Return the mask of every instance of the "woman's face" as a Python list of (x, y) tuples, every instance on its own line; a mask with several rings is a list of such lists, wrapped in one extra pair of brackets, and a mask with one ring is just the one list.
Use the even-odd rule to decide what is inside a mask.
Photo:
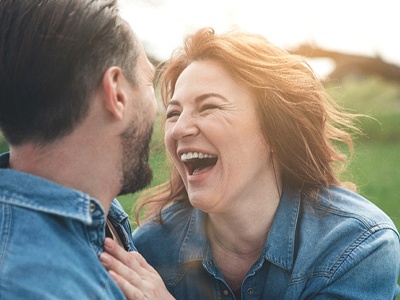
[(174, 162), (182, 178), (193, 206), (208, 212), (221, 212), (233, 209), (242, 209), (253, 198), (262, 198), (266, 182), (273, 177), (270, 150), (263, 137), (256, 112), (253, 97), (249, 90), (233, 78), (223, 66), (215, 61), (196, 61), (189, 65), (178, 78), (173, 96), (167, 107), (167, 114), (165, 138), (166, 147)]

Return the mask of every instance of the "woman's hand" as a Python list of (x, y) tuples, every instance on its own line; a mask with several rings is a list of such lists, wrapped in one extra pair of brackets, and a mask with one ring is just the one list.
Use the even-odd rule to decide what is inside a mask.
[(100, 256), (100, 260), (125, 295), (128, 300), (156, 299), (169, 300), (174, 299), (172, 295), (168, 292), (162, 279), (152, 266), (150, 266), (142, 256), (137, 252), (128, 252), (118, 245), (111, 238), (106, 238), (104, 244), (105, 251)]

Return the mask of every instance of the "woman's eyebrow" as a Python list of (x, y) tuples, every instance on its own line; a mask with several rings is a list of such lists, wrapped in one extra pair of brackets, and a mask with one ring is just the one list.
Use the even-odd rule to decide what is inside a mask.
[(204, 101), (206, 99), (211, 97), (218, 98), (224, 101), (227, 101), (227, 99), (223, 96), (221, 94), (215, 93), (205, 93), (207, 94), (203, 94), (196, 97), (195, 100), (196, 103)]
[[(209, 98), (212, 97), (218, 98), (224, 101), (227, 101), (227, 99), (223, 96), (221, 94), (213, 93), (206, 93), (201, 95), (200, 95), (195, 98), (194, 101), (197, 105), (200, 102), (204, 101), (204, 100)], [(177, 105), (179, 106), (181, 105), (179, 100), (173, 99), (169, 101), (167, 106), (173, 105)]]
[(167, 103), (167, 107), (170, 106), (177, 105), (175, 106), (180, 106), (180, 104), (179, 100), (171, 100)]

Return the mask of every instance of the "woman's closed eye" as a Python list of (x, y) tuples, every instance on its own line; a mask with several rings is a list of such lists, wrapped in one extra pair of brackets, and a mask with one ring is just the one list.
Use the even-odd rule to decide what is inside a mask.
[(211, 111), (219, 108), (219, 106), (214, 104), (205, 104), (200, 107), (200, 112), (209, 112)]
[(167, 111), (166, 117), (167, 119), (171, 119), (175, 117), (179, 117), (180, 113), (180, 111), (176, 110), (169, 110), (171, 111)]
[[(208, 103), (209, 104), (204, 104), (198, 107), (197, 109), (197, 113), (202, 114), (207, 114), (211, 112), (216, 109), (220, 108), (220, 106), (216, 104)], [(182, 112), (180, 109), (172, 108), (166, 110), (166, 119), (172, 121), (180, 117), (180, 116)], [(195, 114), (195, 111), (192, 112)]]

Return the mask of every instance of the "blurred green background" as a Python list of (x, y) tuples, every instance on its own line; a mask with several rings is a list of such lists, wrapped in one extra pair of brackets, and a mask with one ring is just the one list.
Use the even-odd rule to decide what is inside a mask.
[[(327, 84), (326, 87), (330, 95), (343, 106), (352, 112), (366, 114), (374, 118), (360, 118), (358, 125), (364, 133), (355, 138), (355, 152), (346, 171), (342, 175), (342, 179), (351, 181), (357, 184), (359, 193), (373, 202), (390, 216), (399, 230), (400, 226), (400, 194), (398, 189), (400, 185), (400, 87), (398, 83), (390, 82), (379, 77), (372, 76), (361, 78), (349, 76), (339, 82)], [(164, 163), (165, 159), (165, 153), (163, 143), (163, 136), (158, 122), (156, 123), (152, 144), (151, 161), (154, 177), (151, 187), (166, 180), (168, 171)], [(130, 213), (132, 225), (136, 227), (133, 212), (139, 193), (118, 198), (126, 211)]]
[[(325, 85), (328, 91), (340, 104), (353, 112), (366, 114), (374, 118), (361, 118), (359, 125), (362, 129), (364, 134), (355, 138), (355, 152), (346, 172), (342, 174), (344, 180), (350, 180), (357, 184), (359, 193), (373, 202), (390, 216), (399, 230), (400, 226), (400, 201), (399, 197), (400, 175), (400, 84), (386, 81), (379, 77), (370, 76), (363, 78), (358, 78), (350, 76), (338, 82)], [(160, 120), (156, 124), (152, 142), (152, 147), (150, 159), (154, 178), (150, 186), (156, 185), (166, 180), (168, 172), (165, 166), (165, 153), (163, 143), (163, 135), (160, 128)], [(139, 193), (123, 196), (118, 198), (126, 211), (130, 214), (132, 226), (136, 228), (134, 209)], [(7, 151), (8, 145), (0, 135), (0, 152)]]

